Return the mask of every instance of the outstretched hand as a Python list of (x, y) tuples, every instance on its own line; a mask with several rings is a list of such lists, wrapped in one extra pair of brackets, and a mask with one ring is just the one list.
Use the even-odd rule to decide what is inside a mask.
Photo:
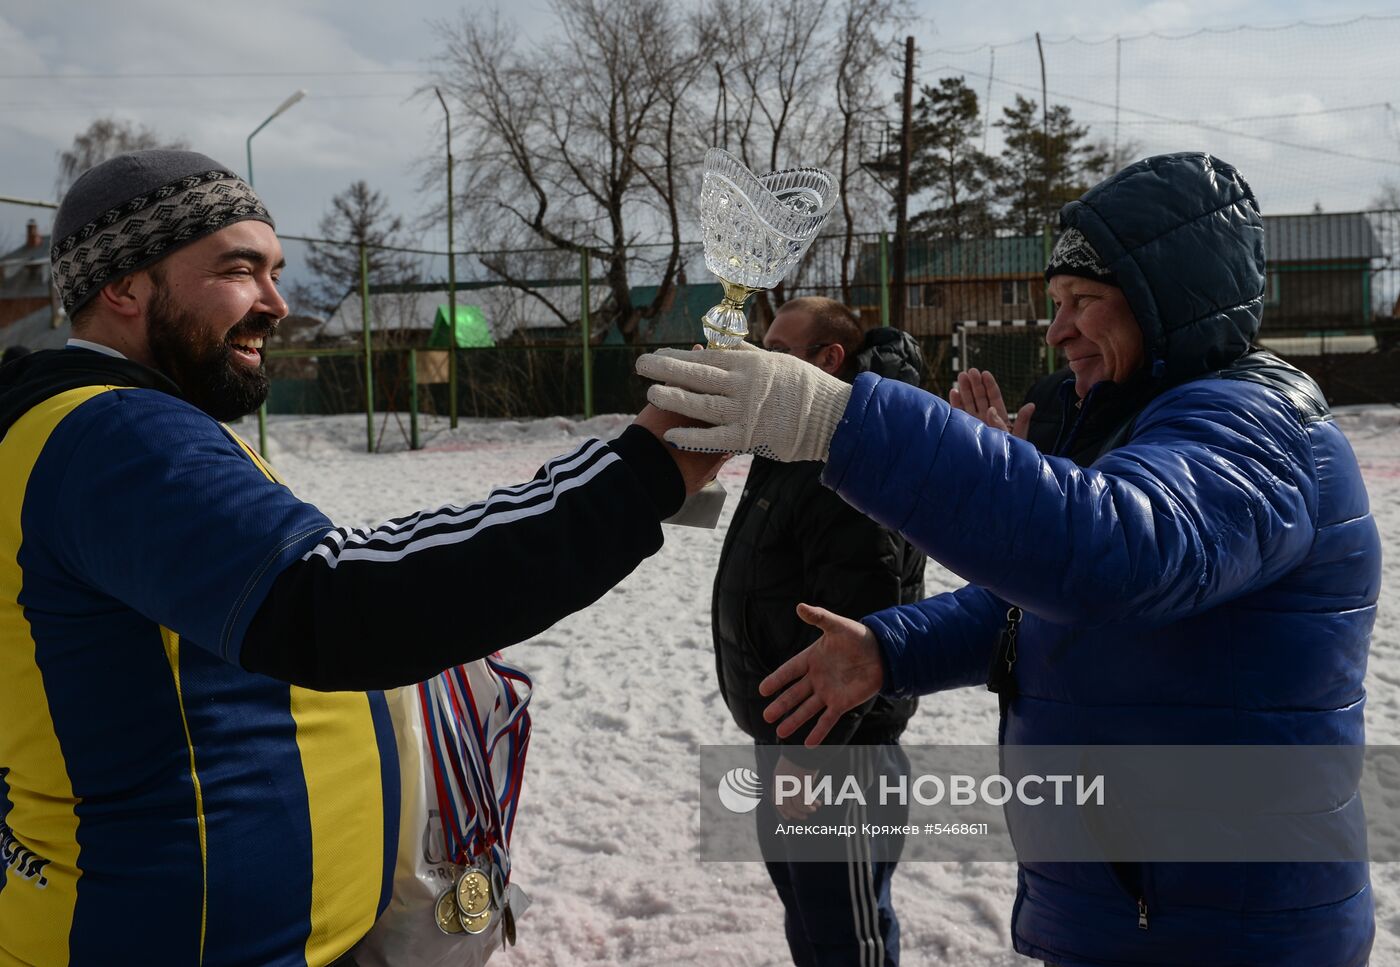
[(777, 724), (777, 734), (785, 739), (814, 716), (821, 714), (804, 743), (809, 748), (819, 745), (845, 712), (860, 705), (878, 693), (884, 681), (884, 671), (878, 643), (872, 630), (864, 624), (806, 604), (798, 604), (798, 617), (823, 631), (817, 641), (782, 665), (759, 684), (759, 692), (767, 697), (783, 691), (764, 711), (764, 720)]
[(1019, 409), (1013, 420), (1010, 416), (997, 381), (991, 372), (971, 368), (958, 374), (957, 384), (950, 389), (948, 398), (950, 405), (975, 417), (990, 426), (1010, 433), (1020, 439), (1027, 439), (1030, 421), (1035, 409), (1035, 403), (1027, 403)]
[(685, 350), (663, 349), (638, 357), (636, 373), (661, 383), (648, 389), (647, 398), (653, 406), (697, 420), (704, 427), (681, 427), (667, 431), (664, 438), (682, 449), (706, 452), (755, 453), (784, 462), (827, 459), (832, 438), (851, 395), (851, 385), (793, 356), (764, 353), (745, 343), (735, 350)]

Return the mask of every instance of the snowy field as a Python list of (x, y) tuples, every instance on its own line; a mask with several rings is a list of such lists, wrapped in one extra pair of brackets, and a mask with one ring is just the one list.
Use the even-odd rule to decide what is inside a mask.
[[(492, 960), (505, 965), (764, 965), (788, 963), (779, 904), (761, 864), (701, 864), (694, 856), (699, 745), (745, 743), (717, 693), (709, 624), (710, 586), (727, 524), (749, 464), (739, 457), (725, 467), (721, 479), (731, 493), (718, 531), (668, 527), (665, 547), (598, 603), (507, 654), (535, 678), (534, 731), (514, 844), (515, 878), (535, 899), (520, 925), (520, 946)], [(320, 506), (337, 524), (366, 525), (428, 506), (479, 499), (492, 487), (526, 481), (544, 461), (591, 436), (614, 437), (629, 418), (609, 415), (581, 423), (560, 418), (525, 422), (463, 421), (454, 433), (443, 421), (425, 420), (424, 451), (408, 452), (392, 417), (380, 455), (366, 455), (364, 416), (270, 419), (270, 459), (300, 496)], [(894, 902), (903, 927), (903, 963), (911, 965), (1027, 965), (1010, 950), (1009, 919), (1014, 893), (1013, 863), (904, 863), (894, 879)], [(1372, 645), (1368, 679), (1368, 738), (1373, 744), (1400, 744), (1400, 611), (1393, 604), (1400, 591), (1400, 408), (1345, 409), (1337, 415), (1360, 459), (1387, 554), (1382, 604)], [(997, 719), (995, 697), (979, 688), (927, 697), (905, 736), (908, 743), (995, 743)], [(1372, 967), (1400, 966), (1400, 864), (1374, 864), (1378, 934)], [(931, 563), (926, 581), (929, 594), (959, 586), (957, 579)], [(384, 607), (442, 607), (445, 602), (385, 602)], [(254, 440), (257, 428), (247, 419), (237, 429)]]

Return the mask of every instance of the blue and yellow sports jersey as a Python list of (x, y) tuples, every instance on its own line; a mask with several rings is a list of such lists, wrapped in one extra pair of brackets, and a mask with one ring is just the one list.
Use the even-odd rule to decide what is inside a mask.
[(387, 902), (397, 833), (398, 773), (390, 724), (379, 692), (312, 692), (243, 670), (238, 651), (253, 613), (280, 571), (312, 549), (333, 526), (317, 509), (296, 499), (236, 436), (190, 405), (156, 389), (95, 385), (65, 390), (27, 409), (0, 439), (0, 859), (0, 964), (327, 964), (365, 934)]

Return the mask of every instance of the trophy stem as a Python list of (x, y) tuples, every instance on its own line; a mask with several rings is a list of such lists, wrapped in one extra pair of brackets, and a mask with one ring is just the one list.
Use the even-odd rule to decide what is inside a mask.
[(724, 296), (720, 303), (704, 314), (702, 324), (707, 333), (708, 347), (714, 349), (730, 349), (740, 345), (748, 332), (744, 308), (747, 298), (761, 289), (732, 282), (721, 278)]
[(741, 311), (748, 297), (761, 290), (759, 288), (751, 287), (721, 279), (724, 295), (724, 299), (721, 304), (726, 305)]

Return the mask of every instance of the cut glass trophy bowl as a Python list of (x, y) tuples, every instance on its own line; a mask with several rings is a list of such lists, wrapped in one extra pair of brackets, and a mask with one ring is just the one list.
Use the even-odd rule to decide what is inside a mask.
[(705, 154), (700, 209), (706, 266), (723, 283), (725, 298), (703, 316), (703, 324), (710, 348), (733, 348), (742, 343), (748, 331), (743, 302), (754, 292), (773, 287), (800, 260), (834, 208), (839, 195), (835, 179), (827, 171), (807, 167), (783, 169), (757, 176), (724, 149), (712, 148)]

